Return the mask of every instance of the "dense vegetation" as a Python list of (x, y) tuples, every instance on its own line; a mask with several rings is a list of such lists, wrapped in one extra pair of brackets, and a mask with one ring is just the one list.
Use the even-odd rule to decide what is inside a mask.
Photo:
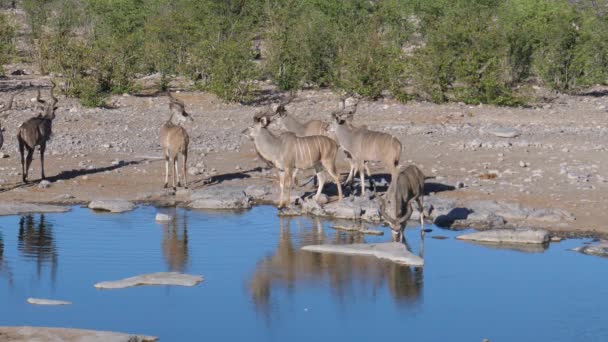
[[(268, 79), (282, 89), (300, 89), (306, 87), (329, 87), (373, 98), (389, 95), (399, 99), (424, 98), (437, 102), (456, 101), (512, 105), (524, 102), (527, 87), (536, 84), (561, 91), (573, 91), (608, 80), (608, 21), (605, 4), (600, 7), (595, 0), (347, 0), (23, 0), (17, 4), (26, 10), (33, 49), (30, 58), (45, 72), (59, 73), (66, 78), (68, 94), (81, 98), (86, 105), (100, 105), (107, 94), (134, 90), (136, 77), (160, 72), (159, 89), (164, 89), (175, 74), (196, 80), (197, 87), (211, 91), (228, 100), (245, 100), (253, 94), (257, 80)], [(4, 63), (13, 50), (7, 42), (14, 33), (4, 17), (0, 17), (0, 62)]]

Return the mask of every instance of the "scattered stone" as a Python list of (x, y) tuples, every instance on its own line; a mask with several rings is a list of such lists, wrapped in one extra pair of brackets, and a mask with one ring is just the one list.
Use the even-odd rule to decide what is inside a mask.
[(147, 285), (161, 285), (190, 286), (195, 286), (204, 280), (203, 276), (198, 276), (173, 272), (159, 272), (157, 273), (145, 274), (119, 280), (115, 281), (106, 281), (95, 284), (94, 286), (99, 289), (118, 289), (136, 286)]
[(128, 201), (124, 200), (95, 200), (90, 202), (88, 206), (91, 209), (101, 211), (107, 211), (113, 213), (120, 213), (129, 211), (134, 210), (136, 206), (132, 203)]
[(157, 213), (155, 217), (155, 221), (162, 222), (171, 221), (172, 217), (169, 215), (162, 213)]
[(483, 231), (457, 236), (457, 239), (461, 240), (493, 243), (524, 244), (541, 244), (549, 242), (549, 234), (543, 230), (519, 229), (514, 230), (510, 229), (499, 229), (497, 230), (491, 230)]
[(76, 341), (99, 342), (151, 342), (158, 341), (157, 337), (119, 333), (113, 332), (88, 330), (65, 328), (59, 328), (37, 327), (22, 326), (20, 327), (0, 327), (0, 336), (5, 341)]
[(73, 303), (66, 301), (56, 300), (46, 299), (32, 298), (28, 298), (27, 301), (29, 304), (38, 305), (47, 305), (51, 306), (66, 305), (70, 305)]
[(512, 128), (495, 128), (487, 131), (488, 133), (498, 137), (507, 138), (513, 138), (517, 137), (521, 134), (519, 130)]
[(600, 241), (600, 242), (596, 244), (592, 244), (579, 247), (570, 250), (585, 254), (604, 257), (608, 257), (608, 241)]
[(51, 186), (51, 182), (47, 180), (42, 180), (38, 185), (39, 188), (41, 189), (45, 189), (50, 187)]
[(14, 215), (30, 213), (62, 213), (70, 211), (70, 207), (61, 206), (40, 204), (22, 203), (0, 203), (0, 216), (10, 215)]
[(408, 251), (404, 244), (395, 242), (386, 242), (388, 243), (366, 244), (334, 245), (315, 245), (305, 246), (301, 248), (301, 250), (319, 253), (339, 254), (350, 255), (374, 256), (380, 259), (384, 259), (392, 261), (399, 264), (413, 266), (424, 266), (424, 260)]

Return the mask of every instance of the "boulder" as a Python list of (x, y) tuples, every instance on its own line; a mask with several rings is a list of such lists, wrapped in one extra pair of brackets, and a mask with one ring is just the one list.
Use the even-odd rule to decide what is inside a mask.
[(457, 239), (461, 240), (472, 241), (502, 244), (500, 243), (515, 244), (543, 244), (549, 242), (549, 233), (543, 230), (521, 229), (493, 229), (495, 230), (490, 230), (471, 233), (458, 236)]
[(301, 250), (318, 253), (339, 254), (350, 255), (373, 256), (382, 259), (389, 260), (398, 264), (413, 266), (424, 266), (424, 260), (418, 256), (411, 253), (404, 244), (395, 242), (386, 242), (388, 243), (366, 244), (332, 245), (311, 245), (302, 247)]
[(69, 207), (61, 206), (40, 204), (22, 203), (0, 203), (0, 216), (10, 215), (14, 215), (30, 213), (60, 213), (67, 212), (71, 209)]
[(150, 336), (128, 334), (112, 332), (77, 329), (21, 326), (22, 327), (0, 327), (0, 341), (20, 342), (33, 341), (75, 341), (98, 342), (149, 342), (158, 341), (158, 338)]
[(195, 286), (205, 279), (201, 276), (189, 275), (176, 272), (158, 272), (160, 273), (145, 274), (119, 280), (115, 281), (106, 281), (95, 284), (94, 287), (101, 289), (117, 289), (143, 285), (164, 285), (187, 286)]
[(588, 245), (587, 245), (570, 249), (573, 251), (579, 252), (585, 254), (604, 257), (608, 257), (608, 241), (602, 241), (596, 244)]
[(133, 203), (126, 200), (95, 200), (90, 202), (88, 206), (91, 209), (99, 211), (105, 211), (113, 213), (120, 213), (130, 211), (136, 207)]
[(190, 198), (192, 200), (188, 207), (195, 209), (250, 209), (252, 206), (252, 198), (246, 194), (240, 186), (232, 186), (218, 185), (220, 186), (207, 187), (193, 192)]
[(52, 306), (57, 305), (68, 305), (72, 304), (71, 302), (58, 300), (45, 299), (35, 298), (27, 298), (27, 303), (35, 305), (48, 305)]

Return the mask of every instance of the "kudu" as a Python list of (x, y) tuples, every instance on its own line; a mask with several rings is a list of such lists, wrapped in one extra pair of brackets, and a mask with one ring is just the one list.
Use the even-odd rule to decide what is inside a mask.
[[(19, 94), (23, 92), (24, 90), (22, 89), (12, 94), (9, 99), (7, 105), (6, 103), (1, 111), (0, 109), (0, 118), (4, 119), (8, 117), (11, 113), (4, 113), (13, 109), (12, 107), (13, 105), (14, 97)], [(3, 145), (4, 140), (3, 133), (5, 130), (0, 124), (0, 149)]]
[(173, 189), (176, 189), (176, 179), (177, 181), (177, 187), (181, 186), (179, 177), (178, 166), (178, 158), (181, 154), (183, 161), (183, 166), (182, 171), (184, 179), (184, 187), (187, 188), (187, 174), (186, 170), (187, 164), (189, 137), (187, 131), (181, 125), (188, 121), (193, 121), (192, 117), (186, 112), (183, 101), (176, 99), (168, 92), (170, 100), (169, 107), (171, 114), (170, 118), (162, 126), (160, 132), (160, 144), (164, 154), (165, 160), (165, 177), (164, 188), (168, 188), (169, 166), (171, 162), (173, 175), (172, 179)]
[(402, 169), (397, 167), (393, 172), (391, 183), (383, 198), (380, 198), (380, 214), (384, 221), (388, 223), (393, 232), (393, 238), (398, 241), (402, 241), (404, 228), (407, 221), (411, 216), (413, 211), (411, 202), (416, 201), (420, 213), (421, 231), (422, 238), (424, 235), (424, 222), (423, 201), (425, 177), (421, 170), (412, 164)]
[[(323, 169), (327, 170), (336, 183), (340, 201), (343, 197), (341, 186), (335, 164), (338, 147), (335, 141), (325, 136), (298, 137), (293, 132), (286, 132), (276, 137), (268, 128), (272, 115), (267, 111), (258, 113), (254, 117), (254, 125), (242, 131), (252, 138), (256, 149), (263, 159), (271, 162), (279, 171), (279, 178), (280, 194), (278, 207), (282, 208), (285, 202), (289, 206), (290, 198), (291, 179), (295, 170), (314, 168), (319, 181), (318, 188), (315, 199), (319, 197), (325, 184), (321, 173)], [(285, 187), (287, 191), (286, 201), (284, 201)]]
[[(27, 184), (28, 171), (31, 164), (35, 147), (39, 145), (41, 168), (41, 179), (45, 180), (44, 161), (44, 156), (46, 145), (52, 134), (52, 123), (55, 118), (55, 113), (57, 109), (56, 105), (58, 101), (54, 94), (56, 86), (55, 82), (51, 81), (52, 85), (50, 92), (51, 101), (49, 102), (40, 99), (40, 89), (38, 89), (36, 100), (38, 109), (42, 111), (38, 115), (27, 120), (19, 126), (17, 136), (21, 160), (22, 172), (22, 181)], [(27, 150), (27, 156), (24, 160), (24, 151)]]
[(365, 163), (369, 161), (381, 161), (392, 174), (399, 162), (402, 146), (398, 139), (386, 133), (370, 130), (365, 127), (356, 127), (352, 125), (352, 120), (357, 108), (357, 103), (351, 110), (347, 111), (332, 112), (332, 118), (333, 120), (329, 126), (329, 132), (335, 136), (339, 144), (348, 156), (352, 159), (351, 168), (346, 183), (350, 182), (352, 178), (358, 172), (361, 178), (361, 194), (365, 195)]

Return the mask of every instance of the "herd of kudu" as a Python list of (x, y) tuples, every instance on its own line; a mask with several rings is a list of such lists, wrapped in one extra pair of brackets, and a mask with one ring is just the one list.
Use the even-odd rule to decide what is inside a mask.
[[(365, 195), (365, 174), (369, 177), (370, 185), (375, 189), (367, 162), (381, 162), (391, 175), (391, 182), (384, 196), (379, 198), (381, 217), (392, 228), (394, 240), (402, 241), (405, 224), (413, 212), (412, 202), (416, 202), (420, 212), (421, 234), (424, 234), (422, 202), (425, 177), (418, 167), (411, 165), (404, 167), (399, 165), (402, 146), (399, 140), (387, 133), (371, 130), (364, 126), (357, 126), (353, 124), (358, 102), (347, 106), (345, 96), (341, 102), (341, 109), (331, 113), (331, 121), (312, 120), (303, 124), (288, 113), (286, 107), (296, 96), (292, 93), (282, 99), (278, 105), (256, 113), (253, 118), (253, 125), (242, 132), (253, 140), (257, 154), (264, 160), (279, 170), (279, 208), (289, 205), (291, 188), (298, 170), (314, 169), (318, 180), (318, 187), (314, 199), (319, 199), (326, 180), (324, 170), (328, 173), (337, 186), (339, 200), (343, 199), (342, 186), (336, 164), (337, 150), (342, 149), (350, 165), (349, 173), (345, 183), (352, 187), (353, 178), (359, 173), (360, 178), (361, 194)], [(183, 186), (187, 188), (187, 162), (189, 137), (184, 125), (193, 118), (186, 112), (184, 103), (168, 92), (170, 117), (160, 128), (160, 143), (165, 160), (165, 189), (169, 182), (169, 168), (173, 171), (172, 184), (174, 189), (181, 186), (178, 158), (182, 161)], [(56, 86), (53, 80), (49, 100), (41, 100), (39, 87), (34, 103), (38, 114), (19, 125), (17, 137), (21, 157), (22, 179), (26, 182), (35, 147), (39, 146), (41, 166), (41, 178), (45, 180), (44, 165), (44, 154), (47, 142), (51, 137), (57, 102), (54, 92)], [(268, 127), (274, 119), (288, 131), (279, 134), (273, 133)], [(9, 115), (3, 113), (12, 109), (13, 99), (21, 90), (13, 94), (0, 112), (0, 119)], [(0, 126), (0, 148), (3, 142), (2, 130)]]

